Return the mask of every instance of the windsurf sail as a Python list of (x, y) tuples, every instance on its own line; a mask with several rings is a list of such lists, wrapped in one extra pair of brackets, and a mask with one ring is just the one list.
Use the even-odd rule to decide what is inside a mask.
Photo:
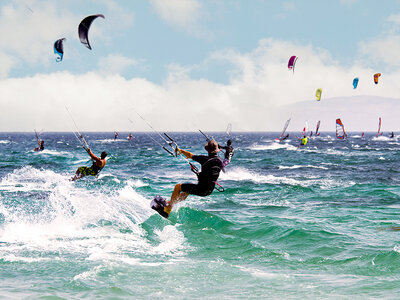
[(381, 134), (382, 136), (381, 129), (381, 117), (379, 117), (379, 124), (378, 129), (377, 136), (378, 138)]
[(318, 121), (317, 124), (315, 134), (317, 136), (321, 135), (320, 134), (319, 130), (320, 124), (321, 121)]
[(288, 137), (288, 135), (286, 133), (287, 128), (291, 120), (291, 118), (289, 118), (286, 122), (284, 126), (280, 136), (279, 139), (280, 140), (282, 140)]
[(303, 136), (306, 136), (308, 131), (309, 131), (308, 121), (305, 122), (305, 127), (304, 127), (302, 132)]
[(232, 125), (230, 122), (227, 126), (226, 133), (229, 137), (230, 135), (231, 137)]
[(345, 131), (344, 126), (341, 120), (340, 119), (339, 117), (337, 120), (336, 118), (336, 134), (337, 138), (341, 139), (345, 139), (347, 136), (347, 135)]

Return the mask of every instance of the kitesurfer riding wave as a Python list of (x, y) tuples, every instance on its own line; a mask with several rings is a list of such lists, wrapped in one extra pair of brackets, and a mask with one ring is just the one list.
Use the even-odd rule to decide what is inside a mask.
[(201, 164), (201, 171), (198, 175), (198, 183), (196, 184), (190, 183), (176, 184), (169, 202), (165, 201), (162, 197), (156, 196), (154, 199), (155, 205), (151, 207), (156, 210), (161, 215), (167, 219), (174, 205), (178, 202), (186, 199), (191, 194), (204, 197), (210, 195), (214, 189), (221, 170), (223, 169), (223, 163), (217, 154), (220, 150), (218, 144), (215, 140), (209, 140), (205, 145), (205, 149), (208, 153), (208, 155), (195, 155), (188, 151), (186, 151), (177, 147), (176, 151), (178, 155), (183, 154), (186, 158), (191, 159)]
[(90, 167), (83, 166), (78, 168), (76, 172), (74, 177), (71, 178), (72, 181), (74, 181), (88, 175), (95, 176), (103, 169), (107, 162), (106, 160), (107, 152), (103, 151), (100, 156), (100, 158), (93, 154), (93, 153), (90, 148), (88, 148), (84, 150), (86, 150), (90, 156), (93, 162), (92, 166)]
[(44, 149), (44, 142), (42, 139), (39, 143), (39, 140), (38, 143), (39, 147), (35, 147), (34, 151), (43, 151)]

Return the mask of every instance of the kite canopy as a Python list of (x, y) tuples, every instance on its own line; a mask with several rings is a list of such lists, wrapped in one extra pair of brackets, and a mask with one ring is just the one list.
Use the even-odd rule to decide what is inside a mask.
[(320, 88), (319, 87), (316, 91), (316, 97), (317, 101), (320, 101), (322, 92), (322, 89)]
[(378, 73), (374, 74), (374, 80), (375, 84), (378, 84), (379, 78), (381, 75), (381, 73)]
[(89, 42), (88, 37), (88, 33), (91, 25), (94, 20), (99, 17), (105, 18), (104, 15), (100, 14), (96, 14), (98, 15), (92, 15), (87, 17), (83, 19), (79, 25), (78, 30), (79, 40), (80, 38), (81, 43), (85, 45), (87, 48), (91, 50), (92, 49)]
[(354, 78), (353, 81), (353, 88), (356, 89), (358, 85), (359, 79), (360, 78)]
[(56, 56), (56, 61), (58, 62), (62, 61), (64, 52), (63, 42), (65, 39), (66, 38), (63, 38), (56, 40), (54, 44), (54, 53)]
[(293, 70), (294, 73), (294, 71), (295, 65), (298, 57), (296, 56), (291, 56), (288, 63), (288, 68), (289, 70)]

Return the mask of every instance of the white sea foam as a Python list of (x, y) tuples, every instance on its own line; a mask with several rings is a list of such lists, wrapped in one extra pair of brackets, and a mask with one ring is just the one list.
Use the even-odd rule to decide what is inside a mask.
[(377, 137), (376, 136), (371, 139), (374, 141), (393, 141), (393, 138), (392, 138), (385, 136), (382, 135)]
[(230, 169), (227, 173), (221, 173), (220, 178), (221, 181), (225, 180), (240, 181), (250, 181), (255, 183), (264, 184), (284, 184), (296, 186), (300, 186), (307, 187), (313, 185), (319, 185), (323, 189), (329, 188), (337, 186), (341, 186), (345, 187), (354, 185), (356, 182), (349, 181), (343, 182), (332, 179), (313, 177), (308, 176), (308, 178), (299, 180), (299, 179), (284, 177), (280, 177), (272, 175), (265, 175), (256, 173), (243, 168), (238, 167)]
[[(185, 238), (179, 230), (177, 225), (164, 227), (156, 232), (159, 238), (159, 243), (149, 243), (142, 228), (141, 224), (155, 213), (149, 206), (149, 200), (136, 192), (133, 187), (141, 184), (139, 180), (129, 182), (121, 188), (111, 193), (104, 187), (94, 190), (88, 190), (77, 182), (69, 182), (69, 176), (63, 175), (47, 170), (40, 170), (30, 167), (24, 167), (9, 174), (0, 180), (0, 189), (9, 193), (27, 192), (39, 195), (35, 197), (29, 196), (29, 201), (16, 202), (12, 205), (0, 202), (0, 213), (3, 220), (0, 230), (0, 241), (4, 243), (0, 249), (0, 259), (26, 261), (36, 261), (37, 257), (29, 254), (38, 251), (53, 251), (59, 253), (78, 253), (93, 261), (109, 262), (118, 261), (133, 263), (139, 263), (124, 253), (133, 253), (175, 255), (184, 254), (185, 246)], [(32, 212), (36, 200), (40, 208)], [(91, 274), (81, 274), (82, 278)]]
[(148, 186), (148, 184), (143, 182), (142, 180), (138, 179), (136, 180), (129, 180), (127, 181), (127, 185), (131, 186), (132, 187), (137, 188), (141, 187)]
[(11, 142), (7, 140), (0, 140), (0, 144), (7, 144)]
[(128, 140), (124, 139), (115, 139), (117, 140), (111, 139), (105, 139), (101, 140), (96, 140), (96, 142), (103, 143), (107, 143), (122, 142), (128, 142)]
[(254, 144), (247, 148), (247, 149), (254, 150), (260, 150), (258, 151), (267, 150), (273, 150), (284, 149), (294, 151), (292, 150), (297, 150), (297, 147), (294, 146), (286, 143), (282, 143), (272, 142), (274, 143), (266, 144), (267, 145)]
[(291, 166), (278, 166), (279, 169), (291, 169), (308, 168), (323, 169), (327, 170), (328, 168), (323, 166), (309, 165), (295, 165)]
[(63, 151), (59, 151), (47, 149), (46, 149), (42, 151), (35, 151), (35, 154), (40, 155), (48, 155), (61, 156), (65, 156), (72, 157), (73, 155), (72, 153)]
[(300, 181), (294, 179), (283, 177), (277, 177), (273, 175), (263, 175), (252, 172), (240, 167), (230, 169), (227, 173), (221, 173), (220, 178), (222, 180), (245, 181), (252, 181), (257, 183), (278, 184), (301, 185)]

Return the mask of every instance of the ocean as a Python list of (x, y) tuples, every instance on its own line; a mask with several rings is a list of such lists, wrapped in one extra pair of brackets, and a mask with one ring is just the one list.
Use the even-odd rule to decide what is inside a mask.
[[(45, 151), (35, 153), (36, 139), (33, 133), (0, 133), (0, 298), (9, 299), (332, 299), (398, 299), (400, 295), (400, 160), (398, 139), (383, 136), (351, 134), (347, 140), (338, 140), (334, 133), (323, 133), (318, 137), (311, 138), (305, 147), (298, 148), (299, 142), (291, 132), (289, 139), (281, 143), (275, 142), (278, 133), (231, 133), (235, 155), (219, 180), (226, 192), (215, 191), (208, 197), (190, 196), (174, 208), (168, 220), (150, 209), (150, 201), (156, 194), (169, 198), (175, 184), (197, 181), (185, 159), (172, 157), (144, 133), (133, 133), (134, 138), (129, 142), (123, 132), (115, 142), (113, 133), (83, 133), (94, 152), (108, 151), (108, 163), (97, 178), (90, 177), (74, 182), (69, 181), (78, 167), (91, 164), (88, 156), (72, 133), (44, 133)], [(198, 133), (170, 133), (180, 147), (196, 154), (204, 154), (205, 138)], [(224, 146), (229, 136), (224, 133), (211, 133)], [(151, 133), (153, 138), (162, 142), (158, 135)]]

